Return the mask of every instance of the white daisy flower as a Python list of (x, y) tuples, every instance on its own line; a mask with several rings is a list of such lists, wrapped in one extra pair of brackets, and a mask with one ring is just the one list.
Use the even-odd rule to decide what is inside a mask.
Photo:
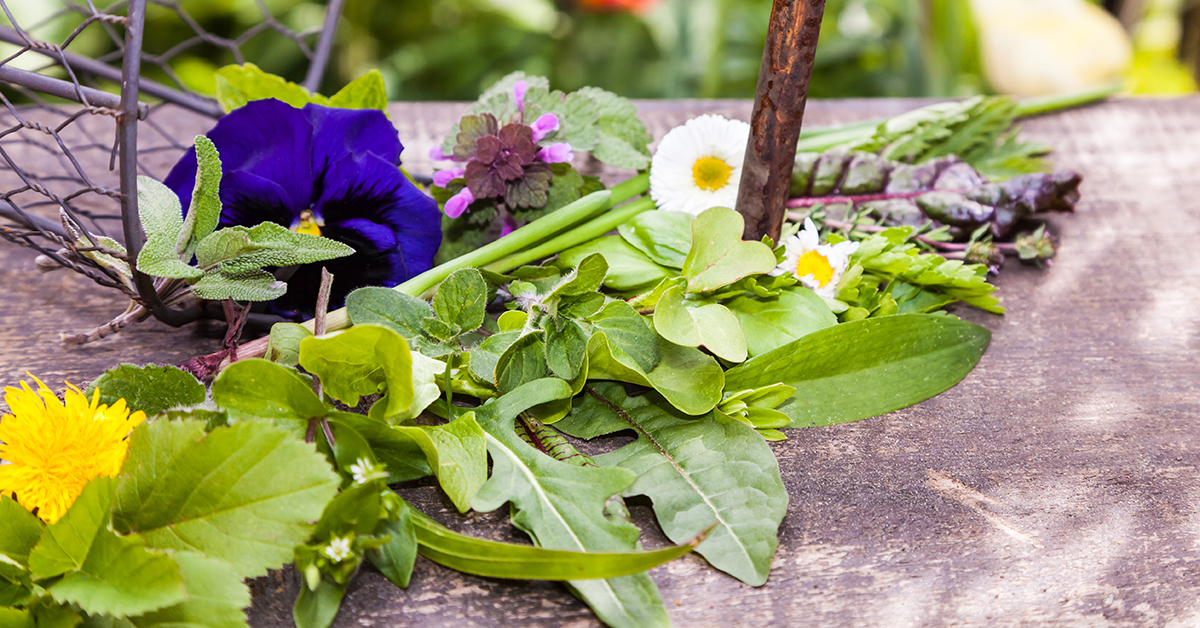
[(350, 556), (352, 552), (351, 547), (351, 542), (349, 537), (335, 537), (329, 541), (328, 545), (323, 549), (326, 556), (335, 563), (341, 562)]
[(750, 124), (737, 120), (729, 120), (717, 115), (703, 115), (671, 130), (661, 141), (652, 160), (650, 172), (650, 195), (660, 210), (687, 212), (695, 216), (712, 207), (732, 207), (736, 204), (744, 157), (750, 132)]
[(369, 460), (365, 458), (358, 458), (355, 463), (350, 466), (350, 470), (353, 480), (357, 484), (362, 484), (366, 482), (375, 471), (373, 466)]
[(835, 295), (837, 286), (849, 263), (849, 256), (858, 250), (859, 243), (847, 241), (832, 245), (821, 243), (818, 231), (811, 219), (806, 218), (803, 230), (787, 239), (785, 243), (785, 260), (770, 274), (775, 275), (790, 273), (798, 277), (801, 283), (823, 297), (831, 298)]

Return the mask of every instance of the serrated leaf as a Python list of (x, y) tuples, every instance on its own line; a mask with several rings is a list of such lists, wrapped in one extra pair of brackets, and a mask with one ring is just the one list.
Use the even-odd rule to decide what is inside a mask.
[(557, 116), (560, 127), (553, 137), (554, 140), (570, 144), (573, 149), (583, 151), (592, 151), (600, 137), (598, 126), (599, 112), (592, 99), (578, 92), (566, 95), (559, 91), (549, 91), (544, 88), (531, 86), (526, 94), (524, 115), (526, 120), (533, 121), (546, 113), (553, 113)]
[(182, 207), (178, 197), (172, 190), (160, 182), (145, 176), (139, 176), (137, 180), (138, 211), (141, 224), (147, 239), (136, 260), (137, 270), (156, 277), (193, 279), (201, 276), (204, 272), (181, 261), (175, 247), (183, 227)]
[(750, 295), (738, 296), (724, 303), (741, 324), (745, 337), (749, 356), (753, 357), (775, 349), (811, 333), (837, 324), (837, 319), (823, 300), (806, 287), (794, 287), (781, 291), (777, 297), (762, 298)]
[(792, 418), (792, 427), (820, 426), (852, 421), (879, 415), (909, 406), (947, 390), (968, 374), (981, 357), (990, 339), (988, 330), (968, 322), (946, 316), (907, 314), (844, 323), (815, 332), (735, 367), (726, 374), (726, 388), (735, 391), (782, 383), (796, 388), (795, 396), (778, 409)]
[(178, 565), (188, 599), (184, 602), (132, 618), (132, 623), (139, 628), (237, 628), (249, 626), (243, 609), (252, 604), (249, 590), (232, 566), (225, 562), (192, 552), (176, 552), (172, 557)]
[(103, 373), (89, 385), (84, 394), (90, 400), (97, 389), (100, 393), (100, 403), (111, 406), (123, 398), (130, 410), (141, 411), (151, 417), (172, 409), (193, 406), (204, 402), (206, 397), (205, 387), (192, 375), (173, 366), (163, 366), (149, 365), (140, 367), (130, 364), (122, 364)]
[(333, 107), (353, 109), (375, 109), (386, 112), (388, 102), (385, 83), (382, 74), (376, 69), (372, 69), (348, 84), (329, 98), (329, 106)]
[(657, 366), (649, 372), (644, 371), (621, 349), (612, 342), (605, 333), (595, 333), (589, 341), (589, 379), (606, 379), (626, 382), (654, 388), (680, 410), (691, 415), (699, 415), (707, 413), (719, 402), (725, 383), (724, 373), (715, 359), (695, 348), (680, 346), (654, 335), (661, 358)]
[[(521, 440), (513, 431), (513, 420), (516, 415), (534, 406), (571, 397), (571, 387), (563, 380), (546, 379), (532, 382), (477, 409), (479, 423), (488, 434), (488, 449), (493, 461), (493, 474), (471, 503), (476, 510), (489, 512), (511, 502), (512, 521), (540, 547), (578, 551), (627, 551), (637, 548), (638, 529), (627, 521), (610, 519), (604, 516), (605, 503), (612, 495), (625, 489), (634, 481), (633, 474), (621, 469), (602, 469), (570, 465), (545, 456)], [(574, 590), (607, 625), (618, 627), (667, 626), (669, 621), (653, 581), (643, 574), (603, 580), (570, 580)]]
[(98, 477), (89, 482), (66, 513), (54, 524), (47, 526), (38, 543), (29, 554), (29, 569), (35, 579), (44, 580), (81, 568), (86, 560), (97, 537), (107, 527), (116, 481), (108, 477)]
[(618, 226), (618, 232), (625, 241), (657, 263), (671, 268), (682, 269), (691, 247), (691, 224), (694, 217), (685, 212), (647, 211), (639, 214), (628, 221)]
[(733, 362), (743, 362), (747, 357), (747, 342), (737, 318), (724, 305), (712, 303), (695, 307), (686, 306), (681, 287), (673, 287), (666, 290), (658, 301), (653, 318), (655, 330), (664, 338), (676, 344), (693, 347), (703, 346), (720, 358)]
[[(326, 503), (336, 494), (340, 480), (323, 457), (296, 436), (260, 421), (250, 421), (216, 429), (200, 440), (134, 439), (129, 450), (131, 459), (142, 463), (124, 467), (118, 490), (122, 496), (113, 512), (113, 527), (122, 533), (139, 533), (149, 547), (196, 552), (231, 563), (240, 577), (257, 577), (292, 560), (294, 546), (306, 540)], [(152, 430), (195, 430), (185, 422), (154, 422), (145, 427)], [(174, 451), (148, 453), (134, 450), (166, 441), (172, 443)], [(156, 457), (171, 457), (164, 465), (143, 463)]]
[(217, 405), (238, 420), (266, 419), (271, 420), (306, 420), (325, 416), (330, 410), (313, 391), (310, 383), (294, 369), (261, 359), (244, 359), (233, 363), (221, 372), (212, 384), (212, 396)]
[(212, 233), (218, 223), (222, 209), (222, 204), (218, 194), (222, 175), (222, 163), (215, 145), (205, 135), (195, 137), (194, 145), (197, 161), (197, 170), (191, 203), (176, 244), (176, 252), (181, 260), (190, 260), (199, 242)]
[(479, 271), (473, 268), (464, 268), (454, 272), (439, 285), (432, 301), (432, 308), (440, 322), (452, 326), (456, 326), (463, 332), (474, 331), (482, 325), (486, 312), (488, 290), (487, 285)]
[(300, 362), (304, 369), (320, 378), (328, 394), (352, 407), (357, 405), (361, 395), (383, 394), (370, 410), (371, 417), (397, 421), (415, 417), (424, 407), (414, 407), (417, 398), (414, 383), (413, 355), (408, 345), (400, 335), (388, 328), (374, 325), (359, 325), (333, 335), (309, 338), (302, 341), (300, 347)]
[(285, 283), (276, 280), (274, 276), (264, 270), (255, 270), (244, 273), (230, 274), (216, 269), (203, 274), (197, 282), (191, 285), (192, 291), (198, 298), (217, 301), (229, 299), (240, 301), (265, 301), (272, 300), (286, 293), (287, 287)]
[(216, 71), (216, 98), (226, 113), (238, 108), (254, 100), (276, 98), (298, 109), (311, 101), (326, 105), (326, 98), (312, 94), (301, 86), (287, 81), (277, 76), (263, 71), (253, 64), (246, 63), (241, 65), (231, 65), (223, 67)]
[(599, 384), (591, 388), (573, 411), (583, 418), (619, 429), (634, 429), (639, 439), (616, 451), (594, 458), (601, 466), (625, 468), (638, 475), (635, 484), (623, 492), (624, 496), (645, 495), (653, 501), (656, 517), (668, 537), (677, 543), (687, 540), (716, 522), (716, 527), (697, 549), (712, 565), (755, 587), (764, 583), (769, 575), (771, 558), (777, 546), (776, 532), (786, 512), (788, 498), (774, 454), (753, 428), (715, 412), (699, 419), (682, 415), (655, 394), (629, 397), (619, 384)]
[(768, 273), (776, 267), (776, 258), (770, 247), (761, 242), (741, 240), (745, 221), (740, 214), (728, 208), (714, 207), (702, 212), (692, 221), (692, 246), (684, 263), (681, 274), (688, 279), (687, 291), (692, 293), (710, 291), (732, 283), (750, 275)]
[(85, 561), (77, 570), (70, 571), (47, 589), (57, 602), (75, 604), (90, 614), (105, 614), (117, 617), (129, 617), (181, 602), (187, 599), (178, 565), (166, 555), (148, 551), (138, 535), (119, 536), (104, 528), (96, 536)]
[(487, 451), (485, 434), (470, 411), (444, 425), (434, 426), (396, 426), (394, 429), (410, 437), (421, 449), (444, 491), (462, 514), (470, 510), (470, 503), (487, 478)]
[(652, 139), (644, 124), (638, 116), (636, 107), (632, 102), (613, 93), (596, 87), (584, 87), (576, 93), (592, 100), (598, 112), (598, 126), (599, 136), (596, 146), (591, 151), (596, 158), (605, 163), (619, 168), (644, 169), (649, 165), (650, 157), (648, 145)]
[(37, 545), (43, 530), (43, 526), (39, 519), (7, 495), (0, 495), (0, 519), (4, 524), (0, 529), (0, 565), (10, 561), (27, 568), (31, 550)]
[(8, 607), (0, 607), (0, 626), (7, 628), (37, 628), (32, 614), (27, 610)]
[(265, 357), (269, 361), (285, 366), (294, 367), (299, 364), (299, 344), (303, 339), (314, 336), (312, 331), (302, 325), (294, 323), (277, 323), (271, 327)]
[(434, 315), (430, 305), (422, 299), (405, 294), (392, 289), (380, 287), (365, 287), (353, 291), (347, 296), (346, 307), (348, 315), (353, 325), (373, 324), (391, 328), (407, 340), (420, 336), (423, 330), (421, 320)]

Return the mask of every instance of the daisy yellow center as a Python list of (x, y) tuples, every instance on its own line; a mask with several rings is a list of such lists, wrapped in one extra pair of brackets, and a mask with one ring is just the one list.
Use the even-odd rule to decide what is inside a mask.
[(834, 273), (834, 269), (825, 256), (814, 250), (806, 253), (800, 257), (797, 264), (796, 273), (796, 277), (804, 277), (811, 274), (820, 287), (824, 287), (832, 278)]
[(726, 186), (734, 169), (720, 158), (708, 156), (697, 159), (693, 166), (692, 172), (695, 184), (699, 188), (706, 191), (716, 191)]
[(5, 388), (5, 401), (12, 414), (0, 417), (0, 458), (9, 464), (0, 465), (0, 494), (9, 496), (48, 523), (54, 523), (67, 511), (89, 481), (100, 476), (114, 477), (119, 472), (128, 448), (128, 435), (146, 416), (140, 411), (131, 413), (123, 399), (110, 406), (100, 404), (98, 391), (90, 401), (76, 388), (69, 389), (61, 400), (41, 382), (35, 379), (39, 387), (36, 391), (23, 382), (21, 389)]
[(315, 216), (312, 211), (308, 210), (301, 211), (299, 223), (293, 229), (294, 232), (315, 236), (321, 236), (321, 224)]

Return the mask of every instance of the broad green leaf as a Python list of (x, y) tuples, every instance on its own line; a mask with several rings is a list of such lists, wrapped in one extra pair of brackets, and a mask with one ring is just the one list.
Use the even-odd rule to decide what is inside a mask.
[(336, 617), (346, 590), (347, 585), (338, 585), (330, 582), (322, 577), (315, 592), (302, 583), (293, 607), (293, 618), (297, 628), (328, 628), (333, 622)]
[(737, 318), (724, 305), (712, 303), (695, 307), (687, 307), (681, 288), (672, 286), (658, 300), (653, 319), (655, 330), (664, 338), (676, 344), (691, 347), (703, 346), (719, 357), (734, 363), (744, 361), (747, 356), (747, 342)]
[(681, 269), (691, 248), (691, 224), (694, 216), (684, 212), (646, 211), (618, 226), (618, 233), (629, 244), (657, 263), (670, 268)]
[(504, 331), (490, 336), (469, 352), (468, 365), (471, 374), (475, 377), (491, 386), (495, 386), (496, 378), (496, 367), (500, 357), (521, 335), (520, 329), (512, 331)]
[(397, 483), (431, 476), (432, 471), (426, 462), (424, 452), (415, 441), (407, 435), (394, 429), (384, 421), (358, 414), (342, 412), (333, 412), (328, 417), (331, 423), (352, 429), (368, 443), (377, 461), (385, 465), (389, 474), (388, 483)]
[(393, 428), (409, 436), (420, 447), (444, 491), (461, 513), (469, 511), (472, 499), (487, 479), (487, 448), (485, 434), (470, 411), (444, 425), (434, 426), (397, 426)]
[(681, 274), (688, 279), (687, 292), (703, 292), (713, 290), (732, 283), (750, 275), (768, 273), (776, 267), (776, 258), (770, 247), (761, 242), (741, 240), (745, 221), (740, 214), (728, 208), (716, 207), (704, 211), (692, 221), (692, 246), (684, 263)]
[(357, 405), (361, 395), (382, 394), (381, 398), (371, 409), (371, 416), (393, 420), (412, 418), (416, 414), (411, 412), (415, 397), (412, 354), (404, 338), (389, 328), (373, 325), (359, 325), (333, 335), (305, 339), (300, 344), (300, 362), (304, 369), (320, 378), (328, 394), (352, 407)]
[(295, 232), (275, 223), (265, 222), (249, 228), (241, 226), (228, 227), (212, 233), (200, 241), (196, 249), (197, 266), (206, 270), (217, 267), (228, 275), (236, 275), (250, 272), (268, 266), (281, 267), (319, 262), (353, 254), (354, 249), (343, 243), (323, 237)]
[(391, 328), (409, 341), (422, 334), (422, 319), (433, 316), (433, 311), (430, 305), (422, 299), (387, 288), (379, 287), (364, 287), (351, 292), (346, 299), (346, 309), (352, 324), (356, 326), (367, 324), (379, 325)]
[(250, 606), (251, 599), (249, 590), (233, 567), (226, 562), (196, 553), (183, 551), (174, 553), (172, 557), (178, 565), (187, 594), (187, 601), (131, 618), (132, 623), (139, 628), (243, 628), (248, 626), (243, 609)]
[(448, 325), (456, 325), (464, 332), (473, 331), (481, 326), (486, 313), (488, 294), (487, 286), (480, 272), (473, 268), (464, 268), (454, 272), (439, 285), (432, 301), (432, 308), (439, 320)]
[(268, 344), (264, 358), (278, 364), (289, 367), (296, 367), (299, 363), (299, 343), (304, 339), (313, 336), (313, 332), (302, 325), (294, 323), (277, 323), (271, 327), (268, 339)]
[(777, 546), (776, 533), (786, 511), (788, 498), (774, 454), (754, 429), (715, 412), (699, 419), (684, 416), (654, 394), (631, 397), (617, 384), (600, 384), (592, 388), (572, 412), (609, 426), (635, 430), (639, 439), (614, 452), (595, 457), (600, 465), (627, 469), (635, 473), (638, 479), (623, 495), (646, 495), (653, 501), (656, 516), (666, 535), (675, 542), (683, 542), (716, 523), (715, 529), (696, 550), (713, 565), (755, 587), (764, 583), (769, 575), (771, 558)]
[(325, 416), (330, 410), (312, 390), (312, 385), (293, 369), (261, 359), (247, 359), (235, 362), (222, 371), (212, 385), (213, 398), (217, 405), (236, 419), (305, 420)]
[(173, 366), (163, 366), (149, 365), (140, 367), (130, 364), (122, 364), (105, 372), (90, 384), (85, 393), (89, 401), (97, 389), (100, 393), (100, 403), (111, 406), (123, 398), (131, 410), (139, 410), (152, 417), (168, 410), (202, 404), (206, 398), (205, 387), (192, 375)]
[(327, 100), (322, 96), (312, 94), (301, 86), (287, 81), (277, 76), (263, 71), (253, 64), (246, 63), (241, 65), (231, 65), (220, 68), (216, 73), (216, 98), (226, 113), (238, 108), (254, 100), (275, 98), (295, 107), (299, 108), (310, 102), (327, 105)]
[(739, 365), (726, 373), (726, 388), (733, 391), (784, 383), (797, 389), (791, 400), (780, 407), (792, 420), (791, 428), (837, 424), (880, 415), (912, 405), (947, 390), (966, 376), (980, 359), (990, 339), (990, 331), (971, 323), (944, 316), (908, 314), (845, 323), (818, 331)]
[[(607, 518), (604, 514), (606, 500), (634, 483), (634, 474), (621, 469), (603, 469), (571, 465), (545, 456), (520, 439), (514, 432), (514, 417), (534, 406), (571, 397), (570, 385), (559, 379), (543, 379), (524, 385), (511, 393), (490, 401), (476, 410), (479, 422), (488, 435), (488, 449), (493, 461), (493, 474), (471, 503), (476, 510), (489, 512), (509, 502), (513, 524), (530, 535), (536, 546), (552, 549), (579, 551), (629, 551), (637, 548), (639, 530), (627, 521)], [(607, 625), (620, 628), (670, 625), (654, 582), (642, 574), (602, 580), (571, 580), (573, 589)]]
[(74, 628), (83, 622), (84, 618), (80, 612), (68, 605), (59, 605), (44, 599), (28, 606), (33, 610), (35, 622), (38, 628)]
[(546, 338), (544, 348), (546, 364), (554, 375), (569, 381), (573, 380), (579, 376), (585, 364), (587, 355), (588, 336), (576, 321), (567, 320), (563, 325), (562, 329), (558, 330), (552, 322), (546, 330)]
[(724, 303), (739, 321), (743, 329), (749, 355), (753, 357), (773, 350), (811, 333), (837, 324), (837, 319), (823, 299), (807, 288), (799, 286), (783, 290), (777, 297), (761, 298), (750, 295), (738, 296)]
[(579, 92), (572, 93), (564, 96), (562, 92), (549, 90), (531, 84), (526, 95), (524, 113), (525, 119), (533, 121), (545, 113), (555, 113), (561, 126), (554, 136), (554, 140), (570, 144), (574, 150), (591, 151), (599, 139), (599, 112), (593, 100)]
[[(16, 563), (27, 566), (31, 550), (37, 545), (43, 530), (43, 526), (40, 520), (9, 496), (0, 494), (0, 521), (4, 521), (4, 526), (0, 526), (0, 555)], [(0, 562), (4, 562), (2, 557)]]
[(409, 511), (421, 555), (434, 562), (462, 572), (485, 577), (519, 579), (552, 580), (574, 580), (612, 578), (640, 573), (688, 553), (693, 549), (692, 543), (650, 552), (583, 552), (551, 549), (486, 540), (464, 535), (451, 531), (407, 504), (402, 510)]
[(599, 116), (598, 125), (599, 136), (596, 145), (591, 151), (594, 157), (607, 164), (620, 168), (644, 169), (650, 164), (650, 154), (648, 145), (652, 139), (632, 102), (613, 93), (596, 87), (584, 87), (576, 93), (590, 99), (596, 107)]
[(656, 284), (663, 279), (674, 275), (674, 273), (653, 261), (640, 251), (627, 244), (620, 236), (605, 236), (559, 253), (559, 259), (562, 264), (572, 267), (577, 266), (584, 258), (597, 253), (602, 254), (608, 266), (604, 285), (614, 290), (621, 291), (635, 290), (650, 285)]
[(101, 476), (91, 480), (64, 515), (56, 522), (46, 528), (39, 541), (29, 554), (29, 568), (34, 579), (44, 580), (81, 568), (86, 560), (97, 537), (108, 525), (116, 479)]
[[(166, 464), (141, 464), (123, 469), (119, 491), (122, 497), (113, 513), (113, 528), (122, 533), (139, 533), (151, 548), (198, 552), (231, 563), (241, 577), (257, 577), (292, 560), (294, 546), (306, 540), (326, 503), (336, 494), (340, 480), (323, 456), (294, 435), (258, 420), (215, 429), (201, 440), (171, 441), (175, 451), (146, 453), (137, 450), (169, 439), (133, 439), (129, 454), (135, 461), (171, 457)], [(155, 422), (151, 427), (163, 430), (195, 431), (187, 422)]]
[(495, 381), (497, 388), (503, 395), (526, 383), (545, 377), (547, 373), (544, 344), (541, 339), (543, 332), (536, 331), (519, 336), (498, 358), (495, 369)]
[(621, 349), (613, 344), (605, 333), (597, 333), (589, 340), (589, 378), (622, 381), (654, 388), (676, 407), (688, 415), (699, 415), (707, 413), (720, 401), (725, 382), (724, 372), (715, 359), (695, 348), (679, 346), (655, 335), (661, 359), (656, 367), (648, 373), (644, 371)]
[(619, 348), (627, 355), (644, 371), (649, 371), (655, 368), (661, 359), (656, 335), (650, 322), (630, 306), (618, 299), (610, 302), (597, 312), (584, 320), (594, 328), (585, 330), (591, 332), (599, 331), (604, 333), (611, 344)]
[(329, 98), (329, 106), (333, 107), (353, 109), (376, 109), (385, 112), (388, 102), (386, 88), (382, 74), (376, 69), (372, 69), (348, 84)]
[(183, 227), (182, 207), (178, 197), (172, 190), (160, 182), (145, 176), (139, 176), (137, 180), (138, 211), (141, 224), (147, 239), (136, 260), (137, 270), (156, 277), (194, 279), (204, 275), (202, 270), (190, 266), (180, 259), (175, 247)]
[(263, 301), (272, 300), (286, 293), (287, 288), (285, 283), (276, 280), (272, 274), (262, 270), (256, 270), (235, 274), (226, 273), (219, 270), (213, 270), (203, 274), (198, 281), (191, 286), (192, 291), (198, 298), (217, 301), (230, 299), (238, 301)]
[(32, 615), (29, 611), (15, 608), (0, 606), (0, 626), (7, 628), (36, 628), (36, 624)]
[(198, 244), (216, 228), (222, 209), (219, 190), (222, 173), (222, 164), (216, 147), (205, 135), (195, 137), (194, 145), (197, 161), (197, 170), (191, 203), (176, 244), (176, 252), (181, 260), (190, 260)]
[(401, 507), (397, 521), (382, 521), (378, 533), (390, 535), (389, 541), (379, 548), (367, 550), (366, 556), (377, 569), (396, 586), (406, 588), (409, 584), (418, 551), (416, 532), (411, 520), (411, 508)]
[[(177, 457), (192, 444), (205, 438), (207, 425), (199, 420), (181, 419), (177, 420), (160, 420), (144, 423), (136, 428), (130, 436), (130, 446), (119, 477), (160, 477), (173, 465)], [(112, 510), (120, 511), (132, 508), (149, 499), (155, 487), (154, 483), (140, 483), (128, 481), (118, 482)]]
[(561, 282), (546, 296), (546, 300), (556, 298), (579, 296), (596, 292), (600, 289), (608, 270), (608, 265), (603, 255), (594, 253), (582, 259), (574, 269), (564, 277)]

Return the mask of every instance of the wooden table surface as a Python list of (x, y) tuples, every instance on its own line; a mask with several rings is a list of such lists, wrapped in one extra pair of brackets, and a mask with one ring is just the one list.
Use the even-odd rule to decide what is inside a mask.
[[(1083, 198), (1076, 213), (1051, 222), (1062, 243), (1056, 265), (1045, 271), (1009, 263), (998, 282), (1009, 314), (999, 317), (961, 308), (957, 313), (994, 331), (992, 343), (976, 370), (950, 392), (906, 410), (844, 426), (792, 431), (788, 441), (774, 445), (791, 499), (768, 584), (751, 589), (690, 556), (652, 571), (676, 626), (1200, 626), (1200, 362), (1200, 98), (1172, 100), (1124, 100), (1028, 121), (1025, 135), (1053, 146), (1056, 165), (1084, 173)], [(119, 361), (176, 363), (216, 348), (222, 329), (215, 323), (178, 331), (150, 322), (83, 348), (60, 345), (56, 334), (101, 324), (124, 308), (120, 299), (71, 274), (38, 275), (29, 252), (0, 243), (0, 384), (15, 384), (27, 370), (56, 385), (65, 377), (81, 385)], [(558, 585), (468, 577), (419, 559), (411, 587), (400, 591), (368, 568), (353, 584), (335, 626), (591, 626), (597, 623), (588, 610)], [(390, 113), (406, 145), (406, 167), (427, 173), (427, 151), (461, 109), (461, 105), (395, 105)], [(291, 626), (290, 605), (299, 581), (286, 571), (255, 581), (251, 623), (257, 628)], [(403, 494), (455, 529), (498, 538), (520, 538), (495, 515), (460, 516), (427, 484), (401, 488)], [(697, 113), (713, 111), (746, 119), (750, 102), (641, 103), (655, 137)], [(904, 101), (828, 101), (810, 103), (807, 123), (824, 124), (894, 113), (914, 106)], [(177, 113), (162, 132), (184, 141), (207, 128), (204, 119)], [(631, 504), (649, 547), (663, 543), (647, 503)], [(148, 159), (147, 170), (161, 177), (175, 156), (169, 149)]]

